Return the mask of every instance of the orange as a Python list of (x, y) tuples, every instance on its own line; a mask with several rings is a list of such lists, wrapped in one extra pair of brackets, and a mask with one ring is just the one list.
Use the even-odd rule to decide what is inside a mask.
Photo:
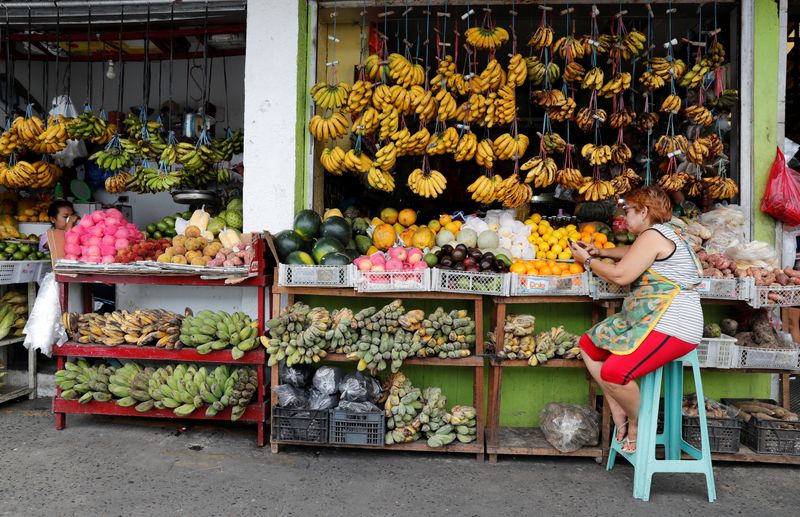
[(445, 229), (451, 232), (455, 235), (457, 236), (460, 230), (460, 225), (455, 222), (452, 221), (447, 223), (444, 226)]
[(592, 243), (592, 236), (589, 234), (582, 234), (579, 240), (586, 243)]
[(580, 264), (576, 263), (572, 263), (569, 267), (569, 272), (572, 274), (580, 274), (583, 272), (583, 268)]
[(553, 261), (552, 259), (547, 261), (547, 266), (549, 266), (551, 268), (557, 267), (558, 263), (554, 260)]
[(525, 263), (526, 270), (526, 274), (529, 275), (536, 275), (538, 272), (538, 268), (532, 263), (527, 263), (526, 265)]
[(550, 267), (546, 266), (545, 266), (540, 269), (539, 270), (539, 274), (542, 276), (549, 276), (553, 273)]
[(452, 221), (452, 217), (450, 215), (446, 214), (441, 214), (439, 217), (439, 223), (443, 226), (444, 226)]
[(595, 243), (598, 244), (604, 244), (609, 241), (608, 240), (607, 236), (605, 234), (601, 233), (596, 233), (594, 236)]
[(612, 242), (606, 242), (605, 244), (604, 242), (603, 248), (608, 249), (608, 248), (612, 248), (616, 247), (614, 243)]
[(523, 275), (526, 274), (526, 266), (522, 263), (519, 262), (512, 264), (509, 269), (510, 272)]
[(587, 233), (592, 234), (596, 232), (596, 229), (594, 225), (590, 223), (590, 224), (585, 225), (581, 231), (584, 233)]
[(570, 276), (573, 274), (570, 271), (566, 270), (565, 270), (561, 272), (560, 276)]

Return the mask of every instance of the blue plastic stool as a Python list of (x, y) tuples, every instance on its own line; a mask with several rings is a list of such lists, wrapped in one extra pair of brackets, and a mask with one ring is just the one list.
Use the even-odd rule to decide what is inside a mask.
[[(697, 473), (705, 475), (709, 502), (715, 501), (716, 497), (706, 417), (705, 404), (698, 403), (701, 437), (701, 451), (682, 439), (682, 410), (683, 368), (684, 362), (690, 364), (692, 368), (698, 401), (704, 401), (699, 363), (696, 350), (645, 376), (640, 383), (641, 396), (636, 451), (628, 454), (622, 450), (623, 443), (616, 440), (617, 431), (615, 427), (607, 465), (607, 471), (613, 468), (618, 453), (634, 466), (634, 478), (633, 497), (647, 502), (650, 497), (652, 478), (654, 473)], [(662, 380), (662, 376), (664, 381), (664, 430), (662, 434), (657, 434), (658, 417)], [(665, 449), (664, 459), (656, 459), (656, 445), (663, 445)], [(694, 459), (680, 459), (682, 451)]]

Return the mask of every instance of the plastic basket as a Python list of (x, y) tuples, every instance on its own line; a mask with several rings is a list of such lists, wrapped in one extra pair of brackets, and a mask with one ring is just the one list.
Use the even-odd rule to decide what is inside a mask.
[[(751, 298), (751, 305), (756, 308), (773, 307), (800, 306), (800, 286), (791, 285), (793, 286), (752, 286), (753, 292)], [(770, 299), (771, 294), (778, 299)]]
[(578, 275), (545, 277), (541, 276), (521, 275), (511, 273), (511, 279), (510, 296), (588, 296), (590, 293), (589, 285), (590, 281), (588, 273), (583, 273)]
[(508, 296), (510, 288), (511, 279), (509, 274), (482, 272), (468, 272), (433, 268), (431, 291), (466, 293), (500, 296)]
[(329, 410), (289, 409), (275, 406), (272, 410), (271, 427), (271, 436), (273, 441), (288, 442), (328, 444)]
[(590, 288), (592, 297), (597, 300), (602, 299), (616, 299), (626, 297), (630, 292), (630, 286), (621, 286), (607, 281), (599, 277), (590, 274)]
[(750, 300), (750, 295), (749, 282), (736, 278), (715, 278), (703, 277), (696, 289), (701, 298), (708, 299)]
[(783, 370), (797, 370), (799, 361), (797, 348), (792, 345), (792, 348), (788, 349), (744, 347), (736, 345), (737, 352), (734, 358), (734, 368), (757, 368)]
[(385, 417), (383, 412), (361, 413), (337, 409), (330, 410), (329, 430), (330, 444), (338, 444), (380, 446), (384, 446), (385, 428)]
[[(772, 454), (800, 455), (800, 422), (793, 422), (782, 420), (763, 420), (752, 416), (749, 421), (742, 424), (742, 442), (757, 453)], [(753, 399), (730, 398), (732, 399), (723, 399), (722, 403), (735, 406), (737, 402), (745, 402)], [(772, 404), (776, 404), (775, 400), (763, 399), (755, 399)]]
[(0, 264), (0, 284), (24, 283), (38, 281), (43, 274), (42, 267), (45, 263), (50, 264), (46, 261), (2, 261)]
[[(736, 453), (739, 451), (741, 432), (741, 426), (739, 421), (735, 418), (721, 418), (707, 417), (707, 426), (711, 452), (728, 453)], [(690, 444), (699, 449), (701, 448), (701, 430), (699, 417), (685, 416), (682, 417), (682, 430), (683, 438)]]
[(424, 270), (402, 271), (366, 271), (357, 273), (356, 290), (360, 292), (394, 292), (413, 291), (426, 292), (431, 290), (431, 269)]
[(735, 338), (723, 334), (718, 338), (702, 338), (696, 349), (700, 367), (719, 368), (733, 368), (737, 364), (738, 358), (738, 349)]
[(355, 266), (351, 265), (341, 266), (320, 266), (279, 264), (278, 275), (278, 285), (282, 286), (335, 287), (353, 287), (355, 276)]

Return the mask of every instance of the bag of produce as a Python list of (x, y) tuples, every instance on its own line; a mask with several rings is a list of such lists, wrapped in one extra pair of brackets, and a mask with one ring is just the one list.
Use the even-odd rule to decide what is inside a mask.
[(59, 346), (67, 341), (68, 337), (61, 319), (61, 310), (58, 285), (55, 279), (55, 274), (50, 272), (41, 280), (40, 289), (31, 312), (23, 330), (25, 335), (24, 346), (30, 349), (37, 349), (47, 356), (51, 356), (53, 342)]
[[(705, 243), (704, 247), (709, 254), (722, 254), (729, 248), (740, 244), (746, 242), (745, 236), (744, 225), (745, 220), (743, 212), (737, 206), (729, 206), (725, 207), (720, 207), (705, 213), (700, 216), (700, 222), (706, 229), (710, 231), (711, 235)], [(703, 232), (705, 236), (708, 233)]]
[(734, 261), (739, 268), (757, 267), (762, 268), (775, 268), (779, 266), (779, 258), (775, 249), (768, 243), (761, 241), (753, 241), (748, 243), (740, 243), (725, 250), (724, 254), (730, 259)]
[(340, 401), (337, 409), (358, 413), (370, 413), (381, 412), (383, 411), (374, 404), (370, 402), (360, 402), (344, 401)]
[(278, 406), (283, 408), (296, 409), (307, 409), (309, 402), (307, 390), (286, 384), (283, 384), (272, 387), (272, 390), (278, 395)]
[(287, 384), (299, 388), (307, 388), (312, 378), (312, 369), (306, 365), (302, 365), (287, 367), (284, 362), (281, 362), (280, 367), (279, 379), (282, 384)]
[(322, 366), (314, 374), (312, 383), (315, 390), (325, 395), (332, 395), (337, 394), (337, 403), (338, 401), (338, 387), (344, 376), (344, 372), (339, 367), (334, 367)]
[(345, 376), (339, 385), (339, 391), (342, 400), (355, 402), (376, 401), (380, 398), (380, 383), (376, 380), (370, 377), (365, 376), (358, 371), (354, 374)]
[(598, 413), (588, 407), (556, 403), (548, 403), (540, 413), (540, 426), (547, 441), (554, 447), (564, 453), (573, 452), (587, 445), (597, 445), (599, 439), (600, 425), (600, 418)]
[(330, 394), (321, 391), (313, 387), (309, 392), (309, 408), (313, 410), (323, 410), (335, 408), (339, 402), (339, 397), (338, 393)]
[(786, 165), (783, 153), (779, 147), (776, 152), (776, 157), (772, 165), (766, 187), (761, 204), (761, 211), (791, 226), (800, 225), (800, 174)]
[[(731, 406), (724, 405), (705, 396), (706, 414), (708, 418), (737, 418), (740, 412), (739, 409)], [(691, 393), (683, 397), (682, 410), (684, 416), (694, 417), (698, 417), (698, 406), (696, 393)]]

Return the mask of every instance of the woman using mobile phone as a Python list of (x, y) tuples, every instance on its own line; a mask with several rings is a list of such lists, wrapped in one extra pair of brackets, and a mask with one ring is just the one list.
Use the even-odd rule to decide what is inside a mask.
[[(52, 202), (48, 209), (48, 215), (52, 224), (54, 229), (62, 230), (66, 231), (72, 228), (76, 223), (78, 218), (74, 211), (74, 208), (71, 202), (61, 199)], [(47, 238), (47, 232), (44, 232), (40, 238), (39, 251), (43, 251), (48, 249)]]

